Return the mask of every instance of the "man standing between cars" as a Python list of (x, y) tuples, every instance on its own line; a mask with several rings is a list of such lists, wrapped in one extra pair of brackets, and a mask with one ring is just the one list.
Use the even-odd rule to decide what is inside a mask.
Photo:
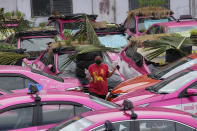
[(108, 65), (104, 63), (103, 62), (102, 56), (100, 55), (96, 55), (94, 61), (95, 59), (95, 63), (91, 64), (88, 69), (89, 72), (92, 79), (90, 83), (89, 91), (90, 95), (96, 96), (101, 98), (104, 99), (105, 99), (106, 96), (108, 92), (107, 82), (107, 78), (111, 77), (115, 71), (116, 69), (115, 67), (112, 72), (109, 72), (108, 69)]

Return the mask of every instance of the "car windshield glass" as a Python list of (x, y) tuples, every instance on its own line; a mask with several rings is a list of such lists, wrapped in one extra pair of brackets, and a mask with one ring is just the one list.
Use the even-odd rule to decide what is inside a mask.
[(177, 27), (173, 27), (167, 28), (167, 32), (170, 33), (184, 32), (188, 32), (193, 29), (197, 29), (197, 26), (193, 25), (191, 26)]
[(197, 71), (185, 70), (183, 71), (178, 73), (164, 80), (157, 84), (152, 87), (153, 88), (155, 92), (160, 93), (172, 93), (178, 90), (184, 86), (184, 85), (193, 80), (196, 78), (197, 78)]
[(69, 56), (70, 56), (74, 53), (66, 53), (64, 54), (58, 55), (58, 69), (61, 71), (68, 71), (75, 72), (76, 68), (76, 64), (75, 61), (71, 61), (71, 63), (65, 65), (65, 62), (69, 60)]
[(31, 67), (31, 72), (44, 76), (49, 78), (60, 82), (64, 82), (64, 81), (61, 77), (53, 76), (49, 74), (42, 72), (38, 70), (36, 70), (32, 68)]
[(171, 18), (161, 19), (152, 18), (148, 17), (150, 18), (139, 18), (138, 23), (138, 29), (140, 32), (144, 32), (145, 31), (152, 25), (157, 23), (161, 23), (168, 22), (173, 20), (173, 18), (169, 17)]
[(54, 37), (44, 37), (42, 38), (37, 38), (23, 39), (22, 38), (20, 47), (23, 49), (26, 49), (26, 51), (38, 51), (47, 50), (45, 49), (49, 46), (47, 44), (51, 42), (55, 42)]
[(189, 58), (184, 58), (177, 61), (171, 64), (167, 67), (162, 70), (158, 71), (155, 73), (153, 74), (158, 78), (166, 78), (176, 73), (189, 67), (197, 63), (197, 60), (195, 59), (190, 58), (188, 57)]
[[(67, 53), (59, 55), (58, 56), (58, 69), (61, 71), (66, 71), (75, 72), (76, 70), (76, 61), (74, 60), (67, 64), (64, 63), (67, 61), (68, 61), (70, 56), (74, 54), (72, 53)], [(105, 63), (109, 66), (110, 69), (111, 65), (111, 61), (108, 56), (104, 53), (103, 55), (103, 59)]]
[(115, 108), (120, 106), (116, 104), (102, 99), (98, 98), (99, 97), (90, 96), (90, 99), (95, 102), (99, 104), (108, 108)]
[(68, 34), (68, 32), (72, 35), (76, 34), (80, 29), (80, 23), (78, 22), (73, 22), (71, 23), (63, 23), (63, 35), (66, 31)]
[(81, 131), (93, 124), (95, 123), (87, 119), (80, 116), (76, 116), (78, 117), (75, 117), (57, 126), (50, 129), (48, 130), (51, 131)]
[(127, 45), (127, 41), (126, 37), (122, 34), (115, 34), (113, 35), (99, 35), (98, 37), (100, 41), (103, 45), (107, 47), (118, 48), (122, 48), (126, 46)]

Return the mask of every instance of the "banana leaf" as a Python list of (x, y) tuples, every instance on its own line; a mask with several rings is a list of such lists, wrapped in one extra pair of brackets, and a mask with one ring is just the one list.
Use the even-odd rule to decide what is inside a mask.
[(142, 42), (142, 44), (144, 47), (144, 49), (143, 49), (146, 54), (147, 52), (146, 57), (151, 60), (166, 52), (167, 50), (172, 49), (176, 50), (183, 56), (189, 55), (187, 53), (183, 51), (181, 47), (186, 46), (197, 46), (197, 43), (193, 42), (190, 38), (178, 36), (173, 36), (173, 35), (171, 36), (163, 36), (159, 37), (155, 40), (151, 41), (150, 40)]

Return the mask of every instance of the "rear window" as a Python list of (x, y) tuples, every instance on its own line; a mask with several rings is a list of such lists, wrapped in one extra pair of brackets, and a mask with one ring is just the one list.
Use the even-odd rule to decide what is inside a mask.
[(101, 99), (97, 97), (95, 97), (90, 95), (90, 99), (95, 102), (99, 104), (108, 108), (115, 108), (120, 106), (116, 104), (105, 100)]
[(46, 73), (42, 72), (38, 70), (36, 70), (32, 68), (31, 67), (31, 72), (44, 76), (49, 78), (60, 82), (64, 82), (64, 80), (60, 77), (50, 75)]

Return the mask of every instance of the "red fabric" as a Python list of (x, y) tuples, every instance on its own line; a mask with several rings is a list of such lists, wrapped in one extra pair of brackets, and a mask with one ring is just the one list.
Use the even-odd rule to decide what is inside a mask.
[(90, 74), (93, 79), (94, 80), (90, 83), (89, 92), (95, 93), (99, 95), (107, 95), (108, 91), (107, 84), (107, 76), (109, 72), (108, 71), (108, 66), (106, 64), (102, 63), (101, 65), (97, 65), (95, 62), (94, 64), (90, 65), (88, 69), (88, 70)]

